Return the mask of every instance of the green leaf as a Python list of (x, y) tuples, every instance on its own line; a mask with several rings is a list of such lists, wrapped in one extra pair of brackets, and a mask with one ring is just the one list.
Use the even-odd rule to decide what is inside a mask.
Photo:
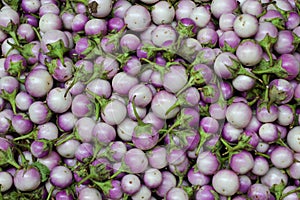
[(18, 8), (20, 4), (20, 0), (5, 0), (3, 1), (7, 4), (13, 9), (17, 11), (18, 11)]
[(43, 182), (47, 181), (50, 173), (50, 171), (47, 166), (46, 166), (43, 164), (39, 162), (35, 162), (31, 165), (34, 167), (36, 167), (39, 171), (41, 175), (41, 182)]

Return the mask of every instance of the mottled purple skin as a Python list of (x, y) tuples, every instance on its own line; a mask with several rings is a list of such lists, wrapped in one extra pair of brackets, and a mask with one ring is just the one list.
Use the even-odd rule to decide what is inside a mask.
[(98, 34), (102, 35), (106, 35), (107, 33), (107, 22), (103, 19), (99, 19), (93, 18), (95, 19), (90, 19), (85, 25), (84, 29), (86, 34), (89, 35), (98, 35)]
[(175, 177), (171, 172), (167, 171), (162, 171), (162, 180), (163, 180), (160, 186), (157, 188), (156, 193), (158, 196), (163, 197), (165, 196), (170, 189), (176, 186), (176, 182), (177, 182)]
[(59, 154), (54, 151), (51, 151), (48, 155), (42, 158), (38, 158), (38, 160), (37, 161), (42, 163), (43, 164), (50, 170), (51, 170), (56, 166), (58, 166), (61, 161), (61, 156), (60, 158)]
[(26, 13), (36, 13), (39, 9), (41, 5), (41, 2), (38, 0), (23, 0), (21, 3), (22, 10)]
[(18, 81), (15, 77), (11, 76), (5, 76), (0, 79), (0, 94), (2, 94), (4, 89), (5, 93), (6, 92), (10, 94), (14, 92), (16, 90), (17, 92), (20, 86), (19, 82)]
[(217, 120), (221, 120), (225, 119), (226, 115), (226, 111), (227, 107), (225, 104), (225, 106), (220, 103), (216, 102), (209, 105), (209, 112), (210, 116)]
[(248, 125), (245, 129), (246, 130), (252, 132), (250, 131), (254, 132), (256, 132), (260, 129), (259, 128), (262, 124), (257, 118), (256, 116), (252, 116), (251, 120)]
[(290, 81), (294, 79), (298, 74), (300, 70), (300, 64), (298, 60), (291, 54), (283, 54), (277, 59), (280, 60), (282, 62), (281, 65), (281, 66), (288, 74), (288, 75), (285, 79)]
[(118, 46), (117, 46), (113, 43), (111, 43), (109, 38), (108, 36), (104, 36), (101, 40), (101, 44), (100, 42), (102, 48), (105, 53), (112, 53), (117, 51)]
[(69, 186), (72, 182), (73, 177), (73, 173), (67, 167), (63, 166), (57, 166), (53, 168), (50, 173), (50, 182), (55, 186), (61, 188), (65, 188)]
[(85, 27), (85, 25), (88, 21), (89, 20), (87, 16), (84, 14), (79, 14), (75, 15), (72, 21), (72, 23), (71, 27), (74, 32), (76, 32), (83, 31)]
[(279, 137), (278, 131), (276, 125), (273, 123), (264, 123), (260, 128), (258, 132), (259, 137), (263, 140), (262, 141), (269, 143), (275, 142)]
[(38, 19), (35, 17), (29, 14), (25, 14), (24, 17), (24, 19), (26, 23), (31, 25), (35, 27), (38, 27)]
[(221, 135), (222, 134), (223, 139), (224, 139), (229, 142), (233, 142), (231, 143), (237, 142), (239, 138), (243, 131), (244, 130), (240, 128), (236, 128), (231, 124), (227, 122), (223, 127), (222, 131)]
[(272, 38), (276, 38), (278, 35), (278, 31), (276, 27), (277, 26), (275, 26), (270, 22), (261, 22), (259, 25), (258, 30), (255, 36), (255, 40), (259, 42), (263, 40), (267, 35)]
[(180, 98), (180, 96), (183, 96), (186, 102), (184, 103), (188, 106), (192, 106), (191, 107), (198, 105), (198, 104), (200, 100), (200, 95), (199, 90), (195, 87), (190, 87), (186, 89), (178, 98)]
[(269, 84), (269, 96), (272, 102), (272, 99), (275, 103), (280, 104), (285, 104), (292, 100), (292, 99), (294, 95), (294, 89), (291, 84), (287, 80), (283, 79), (273, 79)]
[[(198, 132), (198, 129), (196, 129), (192, 128), (191, 130), (187, 131), (186, 135), (184, 135), (184, 140), (188, 141), (187, 142), (183, 142), (181, 141), (182, 148), (187, 149), (185, 150), (191, 151), (197, 148), (198, 145), (200, 141), (200, 136)], [(184, 130), (182, 134), (185, 134)]]
[(219, 38), (218, 39), (218, 35), (216, 31), (210, 28), (204, 28), (200, 29), (200, 30), (197, 35), (197, 39), (200, 43), (201, 45), (210, 47), (214, 47), (217, 43)]
[(247, 192), (249, 188), (252, 184), (251, 179), (246, 175), (240, 175), (239, 178), (240, 187), (239, 188), (239, 192), (243, 193), (247, 193)]
[(34, 103), (30, 105), (28, 112), (30, 120), (35, 123), (38, 124), (43, 124), (47, 122), (51, 119), (52, 113), (47, 106), (45, 102), (44, 104), (42, 101), (35, 101)]
[(271, 195), (269, 188), (266, 185), (258, 183), (254, 183), (256, 184), (251, 185), (247, 193), (248, 197), (252, 199), (270, 199), (270, 195)]
[(111, 181), (112, 187), (109, 191), (108, 198), (115, 199), (121, 199), (123, 195), (123, 192), (121, 186), (121, 181), (117, 180), (113, 180)]
[(168, 152), (167, 156), (167, 160), (169, 164), (174, 165), (179, 165), (184, 162), (185, 159), (187, 158), (186, 153), (184, 150), (180, 149), (173, 149), (169, 152)]
[(213, 67), (214, 67), (214, 71), (216, 74), (217, 75), (223, 79), (231, 79), (233, 78), (233, 74), (227, 69), (233, 65), (233, 63), (232, 59), (236, 59), (237, 61), (237, 57), (232, 53), (228, 52), (224, 52), (220, 54), (216, 57)]
[[(137, 132), (136, 130), (133, 132), (132, 139), (133, 144), (138, 148), (144, 150), (148, 150), (152, 148), (158, 143), (159, 137), (158, 131), (156, 130), (154, 126), (150, 125), (151, 127), (150, 129), (146, 129), (146, 132)], [(149, 130), (150, 132), (147, 131)]]
[(218, 160), (217, 159), (216, 155), (208, 151), (204, 151), (199, 154), (197, 160), (197, 164), (198, 170), (202, 173), (206, 175), (210, 175), (214, 174), (218, 170), (219, 166), (220, 165)]
[(142, 150), (135, 148), (134, 148), (127, 151), (124, 157), (124, 161), (128, 168), (129, 168), (130, 172), (135, 173), (141, 173), (145, 171), (147, 169), (148, 165), (148, 160), (145, 154)]
[(9, 141), (9, 140), (3, 137), (0, 137), (0, 150), (5, 151), (9, 148), (13, 146), (14, 145), (10, 142)]
[(18, 27), (17, 32), (17, 34), (19, 38), (19, 39), (24, 40), (27, 42), (30, 42), (34, 40), (36, 36), (35, 37), (35, 32), (33, 30), (31, 25), (27, 24), (22, 24)]
[(20, 19), (19, 15), (16, 11), (9, 7), (5, 7), (8, 9), (2, 9), (0, 13), (1, 19), (0, 26), (5, 27), (9, 27), (7, 26), (11, 23), (13, 25), (18, 25), (20, 23)]
[(30, 168), (17, 170), (15, 174), (13, 179), (14, 181), (14, 185), (16, 188), (17, 189), (21, 191), (32, 191), (36, 189), (37, 189), (41, 182), (41, 176), (39, 172), (36, 168), (32, 167)]
[(173, 200), (177, 198), (181, 199), (182, 200), (187, 200), (189, 199), (188, 195), (184, 189), (178, 187), (174, 187), (172, 188), (167, 192), (166, 196), (166, 200)]
[(114, 17), (110, 19), (109, 19), (107, 23), (108, 30), (111, 32), (113, 31), (118, 32), (123, 28), (125, 24), (123, 19), (118, 17)]
[(288, 30), (283, 30), (279, 31), (276, 43), (274, 45), (274, 49), (277, 53), (282, 54), (287, 54), (291, 53), (295, 50), (296, 46), (294, 45), (294, 41), (295, 39), (292, 31)]
[(219, 45), (221, 49), (227, 50), (227, 44), (231, 49), (233, 50), (230, 50), (234, 52), (238, 46), (241, 40), (239, 36), (233, 31), (227, 31), (223, 33), (219, 38)]
[(271, 9), (267, 11), (266, 14), (265, 14), (261, 17), (259, 18), (259, 22), (270, 21), (268, 20), (279, 18), (279, 19), (283, 19), (283, 17), (280, 13), (279, 11), (275, 10), (272, 9), (271, 11)]
[(64, 113), (58, 116), (57, 120), (57, 124), (59, 128), (60, 129), (67, 132), (72, 130), (74, 127), (77, 120), (77, 119), (71, 112), (67, 112), (65, 113)]
[(198, 64), (193, 67), (193, 71), (198, 72), (200, 72), (204, 82), (202, 82), (206, 84), (210, 83), (213, 77), (213, 71), (208, 65), (204, 64)]
[(151, 150), (147, 152), (147, 156), (149, 161), (149, 165), (154, 168), (159, 169), (161, 169), (167, 166), (168, 163), (167, 158), (167, 151), (165, 147), (161, 146), (156, 146), (158, 147), (155, 147)]
[(116, 141), (111, 143), (110, 148), (112, 152), (112, 158), (118, 162), (120, 162), (123, 158), (125, 154), (127, 151), (127, 149), (126, 144), (120, 141)]
[(187, 175), (188, 181), (193, 185), (202, 186), (206, 185), (210, 182), (211, 178), (209, 176), (205, 175), (202, 173), (198, 171), (196, 171), (195, 167), (193, 167), (188, 171)]
[(104, 144), (109, 144), (111, 142), (115, 140), (116, 136), (116, 132), (113, 126), (110, 125), (102, 122), (98, 122), (94, 127), (92, 133), (94, 137), (98, 139), (98, 141)]
[(278, 106), (276, 104), (272, 104), (270, 107), (270, 109), (267, 109), (267, 105), (266, 104), (259, 101), (257, 104), (256, 116), (259, 121), (263, 123), (270, 122), (274, 122), (278, 117)]
[(33, 124), (27, 116), (23, 114), (17, 114), (13, 116), (11, 122), (13, 128), (18, 134), (23, 135), (29, 133), (33, 128)]
[(132, 76), (134, 76), (138, 75), (141, 69), (142, 65), (140, 60), (135, 56), (131, 56), (128, 61), (124, 64), (122, 68), (124, 72)]
[(141, 44), (141, 40), (136, 35), (132, 34), (125, 34), (125, 36), (124, 34), (120, 40), (120, 46), (124, 53), (125, 52), (129, 52), (137, 50), (138, 46)]
[(47, 146), (44, 146), (44, 142), (42, 141), (36, 141), (38, 140), (31, 142), (30, 150), (33, 156), (35, 156), (37, 158), (41, 158), (47, 156), (49, 153), (49, 148), (48, 150)]
[(65, 12), (61, 15), (62, 23), (63, 23), (63, 27), (68, 30), (71, 30), (72, 28), (72, 22), (75, 16), (75, 14), (69, 12)]
[(139, 190), (141, 186), (141, 182), (138, 176), (134, 174), (128, 174), (124, 176), (121, 181), (121, 185), (120, 185), (123, 191), (127, 194), (132, 195), (139, 191)]
[(75, 52), (79, 55), (81, 55), (81, 57), (84, 57), (87, 51), (88, 52), (89, 52), (88, 49), (91, 48), (89, 39), (86, 37), (81, 37), (76, 43), (75, 48)]
[(299, 179), (300, 177), (300, 162), (298, 161), (296, 162), (294, 162), (288, 169), (290, 177), (292, 177), (294, 179)]
[(217, 130), (218, 132), (220, 126), (218, 121), (215, 119), (211, 117), (206, 117), (202, 118), (199, 124), (199, 125), (203, 130), (204, 131), (207, 133), (213, 133), (211, 134), (217, 133)]
[(233, 155), (230, 160), (230, 166), (232, 170), (239, 174), (245, 174), (250, 171), (253, 167), (254, 165), (254, 161), (253, 157), (250, 152), (244, 151), (242, 151), (238, 153)]
[(232, 31), (233, 29), (233, 24), (236, 17), (236, 15), (232, 13), (225, 13), (220, 16), (219, 21), (220, 30), (225, 31), (223, 32)]
[(214, 194), (211, 192), (214, 191), (213, 187), (209, 185), (205, 185), (203, 186), (199, 189), (196, 191), (195, 200), (215, 200)]
[(99, 58), (98, 56), (94, 62), (94, 64), (98, 64), (103, 65), (103, 73), (105, 73), (107, 79), (112, 79), (117, 73), (119, 69), (119, 64), (116, 59), (109, 57), (99, 56)]
[(60, 11), (59, 6), (58, 8), (57, 3), (56, 1), (48, 0), (50, 1), (46, 0), (48, 1), (41, 1), (41, 7), (39, 9), (39, 15), (42, 16), (47, 13), (52, 13), (58, 15), (59, 15)]
[(180, 19), (181, 24), (185, 26), (185, 27), (189, 27), (192, 26), (193, 28), (192, 27), (192, 32), (195, 34), (197, 34), (197, 30), (198, 30), (195, 22), (190, 18), (184, 18)]
[(66, 57), (64, 59), (64, 63), (63, 65), (60, 59), (57, 59), (56, 64), (56, 66), (52, 74), (52, 77), (59, 82), (65, 82), (71, 79), (73, 74), (73, 62), (70, 58)]
[(115, 2), (113, 6), (113, 14), (115, 17), (124, 18), (125, 14), (128, 9), (132, 4), (128, 1), (124, 0), (119, 0)]
[(54, 140), (54, 139), (58, 138), (58, 136), (59, 132), (57, 127), (55, 123), (51, 122), (48, 122), (37, 126), (37, 138), (40, 139)]
[(243, 135), (248, 136), (246, 137), (250, 137), (250, 139), (248, 143), (250, 145), (254, 148), (256, 148), (260, 140), (260, 139), (256, 131), (245, 130), (242, 134)]
[(75, 153), (75, 156), (77, 160), (81, 162), (85, 162), (87, 160), (92, 157), (94, 152), (93, 149), (94, 148), (92, 144), (88, 143), (81, 143), (78, 147)]
[(294, 160), (294, 152), (287, 147), (281, 146), (275, 146), (275, 147), (270, 154), (270, 159), (273, 165), (279, 169), (283, 169), (287, 168), (293, 164)]
[[(6, 57), (4, 64), (4, 68), (9, 74), (13, 76), (20, 75), (25, 69), (25, 68), (27, 65), (25, 58), (19, 54), (11, 54)], [(17, 64), (20, 63), (16, 69), (14, 66), (16, 64)]]
[(65, 190), (64, 190), (57, 192), (55, 196), (56, 200), (73, 200), (74, 198), (72, 194)]
[(71, 109), (72, 113), (77, 117), (83, 117), (90, 116), (94, 110), (92, 103), (87, 95), (83, 94), (79, 94), (74, 97), (72, 102)]
[[(210, 83), (210, 84), (207, 85), (202, 88), (204, 90), (200, 91), (200, 93), (201, 99), (206, 103), (216, 103), (218, 100), (220, 96), (220, 92), (219, 87), (215, 84)], [(206, 90), (207, 88), (207, 92)]]
[(278, 184), (282, 184), (286, 186), (288, 182), (288, 176), (287, 174), (282, 172), (281, 170), (274, 167), (271, 167), (265, 175), (261, 177), (261, 183), (269, 187), (270, 188), (275, 185)]

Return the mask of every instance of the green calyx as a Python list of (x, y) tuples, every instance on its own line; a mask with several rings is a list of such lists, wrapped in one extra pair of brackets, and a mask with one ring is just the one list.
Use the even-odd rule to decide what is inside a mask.
[(59, 58), (62, 64), (64, 65), (64, 57), (63, 57), (66, 52), (68, 52), (69, 49), (66, 47), (65, 46), (63, 41), (61, 40), (59, 40), (51, 44), (47, 44), (47, 49), (48, 47), (49, 52), (45, 53), (52, 58)]

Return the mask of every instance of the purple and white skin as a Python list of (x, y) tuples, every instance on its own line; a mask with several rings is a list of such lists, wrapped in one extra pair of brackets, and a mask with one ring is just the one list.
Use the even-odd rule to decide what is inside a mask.
[[(53, 85), (53, 79), (49, 72), (45, 70), (39, 69), (37, 69), (32, 71), (26, 76), (25, 85), (26, 92), (32, 96), (33, 97), (42, 97), (46, 95), (51, 89)], [(39, 85), (39, 87), (36, 87), (36, 85)]]
[(53, 58), (59, 58), (62, 64), (64, 65), (64, 60), (63, 56), (68, 50), (69, 45), (69, 41), (65, 33), (59, 30), (48, 30), (42, 35), (41, 42), (41, 48), (43, 52), (44, 53)]
[(176, 178), (171, 172), (167, 171), (162, 171), (162, 175), (163, 179), (161, 180), (163, 180), (161, 184), (157, 189), (156, 192), (157, 195), (161, 197), (164, 197), (171, 188), (175, 187), (177, 182), (176, 179)]
[(166, 199), (169, 200), (174, 200), (178, 199), (187, 200), (189, 199), (188, 195), (185, 191), (184, 189), (176, 187), (174, 187), (168, 191), (166, 195)]
[(41, 101), (35, 101), (35, 102), (31, 104), (28, 110), (28, 114), (31, 121), (36, 124), (43, 124), (47, 122), (51, 119), (52, 115), (52, 113), (51, 111), (46, 104)]
[(244, 38), (249, 38), (255, 35), (258, 29), (258, 22), (257, 18), (252, 15), (248, 14), (243, 14), (239, 15), (235, 18), (233, 26), (233, 29), (239, 37)]
[(144, 7), (140, 5), (134, 5), (130, 7), (129, 7), (125, 13), (124, 20), (125, 24), (127, 24), (128, 29), (129, 29), (136, 32), (140, 32), (144, 31), (150, 26), (151, 20), (151, 15), (149, 11)]
[(239, 179), (236, 173), (231, 170), (227, 169), (222, 169), (213, 175), (212, 180), (212, 185), (215, 190), (220, 194), (226, 196), (231, 196), (235, 194), (238, 190), (240, 185), (239, 183)]
[[(129, 170), (129, 172), (134, 173), (141, 173), (145, 172), (148, 167), (148, 159), (143, 151), (137, 148), (132, 148), (125, 153), (124, 158), (124, 162), (126, 165), (126, 167), (124, 168), (129, 168), (124, 170)], [(121, 170), (120, 171), (121, 173)]]
[(300, 153), (300, 146), (298, 142), (297, 144), (297, 138), (299, 137), (299, 133), (298, 131), (300, 130), (300, 126), (296, 126), (294, 127), (290, 130), (289, 131), (287, 135), (287, 143), (292, 150), (298, 153)]
[(227, 13), (231, 13), (236, 9), (238, 5), (236, 0), (228, 0), (224, 1), (218, 0), (213, 0), (211, 4), (211, 11), (212, 15), (218, 19), (219, 19), (221, 15)]
[(14, 100), (20, 88), (20, 84), (18, 80), (15, 77), (11, 76), (5, 76), (0, 79), (0, 94), (1, 98), (9, 102), (11, 106), (14, 113), (16, 114), (17, 111), (16, 106), (15, 100)]
[(141, 186), (141, 182), (138, 176), (137, 176), (133, 174), (128, 174), (124, 176), (121, 181), (121, 187), (123, 191), (127, 194), (132, 195), (139, 191)]
[(13, 185), (13, 177), (8, 172), (4, 171), (0, 172), (0, 183), (1, 187), (0, 191), (3, 192), (5, 192), (10, 189)]
[(260, 45), (254, 40), (242, 40), (242, 41), (238, 46), (236, 50), (236, 55), (239, 60), (243, 65), (248, 66), (253, 66), (257, 64), (261, 61), (263, 53), (263, 51)]
[(246, 104), (241, 102), (237, 103), (234, 103), (227, 107), (226, 112), (226, 118), (234, 127), (239, 128), (245, 128), (250, 123), (252, 116), (252, 111), (250, 107)]
[(41, 175), (39, 171), (35, 168), (33, 167), (31, 167), (27, 169), (21, 169), (17, 170), (15, 174), (13, 179), (14, 185), (18, 190), (23, 191), (32, 191), (36, 189), (37, 189), (41, 182)]
[(248, 197), (252, 198), (261, 199), (270, 199), (271, 194), (270, 189), (265, 185), (260, 183), (256, 183), (252, 185), (251, 185), (247, 193)]
[(212, 153), (209, 151), (204, 151), (199, 154), (197, 160), (197, 167), (199, 171), (205, 175), (212, 175), (216, 173), (220, 165), (219, 160), (218, 162), (217, 156)]
[(103, 18), (107, 16), (108, 16), (112, 9), (113, 3), (111, 0), (89, 0), (88, 3), (89, 11), (94, 17), (99, 18)]
[(50, 177), (50, 182), (55, 186), (61, 188), (65, 188), (71, 184), (72, 182), (73, 177), (72, 173), (67, 167), (61, 166), (56, 166), (51, 170)]

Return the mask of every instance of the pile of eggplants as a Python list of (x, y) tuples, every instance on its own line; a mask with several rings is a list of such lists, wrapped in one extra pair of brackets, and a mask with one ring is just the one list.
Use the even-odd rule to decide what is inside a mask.
[(1, 0), (0, 5), (0, 41), (1, 45), (0, 72), (0, 199), (38, 200), (42, 199), (71, 200), (131, 199), (136, 200), (186, 200), (190, 199), (201, 200), (300, 200), (300, 110), (298, 106), (300, 101), (300, 18), (299, 14), (300, 2), (295, 0), (170, 0), (166, 1), (148, 0)]

